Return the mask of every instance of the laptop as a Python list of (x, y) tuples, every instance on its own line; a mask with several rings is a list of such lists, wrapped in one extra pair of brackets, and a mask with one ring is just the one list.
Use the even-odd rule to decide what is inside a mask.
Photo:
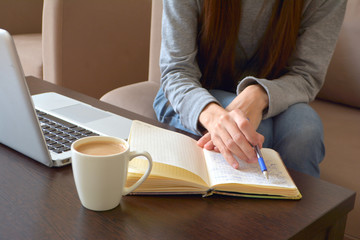
[(92, 106), (68, 97), (52, 92), (45, 93), (31, 96), (28, 89), (23, 71), (12, 37), (6, 30), (0, 29), (0, 143), (5, 145), (47, 166), (52, 167), (60, 167), (71, 163), (71, 156), (70, 147), (72, 142), (83, 137), (97, 135), (108, 135), (126, 139), (128, 138), (132, 121), (124, 117), (96, 108)]

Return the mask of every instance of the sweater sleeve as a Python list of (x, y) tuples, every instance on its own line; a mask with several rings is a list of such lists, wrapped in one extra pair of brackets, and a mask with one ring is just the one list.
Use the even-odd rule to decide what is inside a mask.
[(269, 106), (263, 117), (265, 119), (279, 114), (293, 104), (301, 102), (307, 102), (313, 101), (323, 84), (328, 66), (335, 48), (336, 43), (345, 12), (346, 4), (346, 0), (314, 0), (306, 2), (304, 12), (294, 53), (289, 62), (288, 73), (277, 79), (269, 80), (265, 79), (261, 79), (251, 76), (245, 78), (240, 81), (237, 87), (237, 95), (248, 86), (255, 83), (260, 84), (266, 91), (269, 97)]
[(192, 0), (163, 0), (163, 7), (162, 32), (162, 37), (160, 57), (161, 81), (161, 86), (167, 99), (173, 108), (180, 116), (181, 123), (187, 128), (200, 134), (198, 127), (198, 119), (201, 112), (205, 106), (211, 102), (218, 102), (206, 89), (203, 89), (199, 81), (201, 77), (201, 72), (199, 69), (196, 58), (197, 52), (197, 22), (200, 6), (199, 2)]

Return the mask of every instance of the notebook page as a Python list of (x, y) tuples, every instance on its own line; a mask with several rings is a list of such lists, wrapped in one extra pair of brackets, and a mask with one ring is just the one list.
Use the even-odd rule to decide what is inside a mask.
[[(166, 180), (166, 187), (169, 188), (176, 192), (176, 188), (171, 185), (172, 181), (170, 180), (176, 180), (177, 184), (182, 184), (188, 188), (198, 187), (200, 191), (204, 192), (208, 190), (208, 183), (204, 182), (202, 178), (182, 168), (174, 167), (169, 167), (169, 165), (164, 164), (156, 162), (153, 162), (153, 166), (149, 178), (160, 179), (166, 179), (163, 183), (164, 185)], [(128, 175), (127, 184), (131, 185), (141, 177), (145, 172), (148, 166), (147, 160), (140, 158), (136, 158), (129, 162)], [(148, 191), (153, 192), (162, 191), (158, 188), (164, 189), (164, 186), (155, 185), (147, 184), (150, 186), (146, 188), (142, 188), (143, 184), (142, 183), (138, 189), (134, 191), (144, 192)], [(145, 183), (149, 180), (147, 179)], [(180, 185), (176, 185), (177, 187)]]
[(189, 137), (179, 133), (164, 129), (145, 123), (138, 121), (134, 121), (131, 130), (129, 142), (131, 151), (137, 150), (141, 151), (144, 150), (149, 152), (153, 159), (153, 162), (157, 162), (171, 165), (182, 168), (194, 173), (199, 176), (209, 185), (209, 180), (202, 149), (196, 145), (196, 141)]
[(242, 160), (238, 160), (239, 164), (239, 170), (235, 169), (229, 165), (220, 153), (204, 150), (204, 154), (205, 156), (209, 174), (210, 182), (211, 186), (219, 184), (230, 183), (253, 184), (266, 186), (270, 186), (287, 187), (292, 188), (296, 187), (289, 175), (282, 161), (278, 155), (274, 150), (262, 148), (261, 150), (268, 170), (269, 179), (265, 178), (261, 171), (258, 162), (250, 164)]

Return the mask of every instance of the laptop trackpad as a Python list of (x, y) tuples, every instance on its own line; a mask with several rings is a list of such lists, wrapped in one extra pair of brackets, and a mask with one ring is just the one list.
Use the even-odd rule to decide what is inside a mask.
[(72, 105), (65, 107), (52, 110), (52, 112), (56, 113), (65, 117), (70, 118), (75, 121), (81, 123), (86, 123), (94, 121), (105, 118), (111, 116), (111, 114), (101, 110), (82, 104), (74, 104), (76, 105)]

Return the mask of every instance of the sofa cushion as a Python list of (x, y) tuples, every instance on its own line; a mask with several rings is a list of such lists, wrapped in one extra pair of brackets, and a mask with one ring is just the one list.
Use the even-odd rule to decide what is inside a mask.
[(157, 92), (161, 84), (151, 81), (142, 82), (133, 84), (118, 88), (109, 92), (103, 96), (100, 100), (114, 105), (121, 108), (125, 109), (156, 120), (155, 113), (153, 109), (152, 104), (155, 98)]
[[(360, 135), (360, 113), (359, 109), (329, 102), (328, 101), (317, 100), (311, 103), (311, 105), (317, 112), (320, 116), (322, 120), (324, 128), (325, 158), (320, 165), (321, 172), (321, 178), (332, 183), (345, 187), (357, 192), (359, 195), (360, 189), (359, 178), (358, 168), (360, 170), (360, 143), (359, 139)], [(350, 235), (360, 237), (359, 225), (360, 209), (360, 203), (359, 198), (356, 199), (354, 210), (351, 211), (348, 216), (346, 229), (346, 233)]]
[(348, 3), (342, 28), (341, 28), (339, 37), (335, 51), (329, 67), (324, 85), (318, 96), (319, 98), (335, 102), (341, 103), (360, 108), (360, 39), (360, 1), (356, 0), (349, 0)]
[(26, 76), (34, 76), (38, 78), (43, 79), (43, 72), (42, 49), (42, 39), (41, 32), (37, 34), (23, 34), (13, 35), (13, 37), (23, 69)]

